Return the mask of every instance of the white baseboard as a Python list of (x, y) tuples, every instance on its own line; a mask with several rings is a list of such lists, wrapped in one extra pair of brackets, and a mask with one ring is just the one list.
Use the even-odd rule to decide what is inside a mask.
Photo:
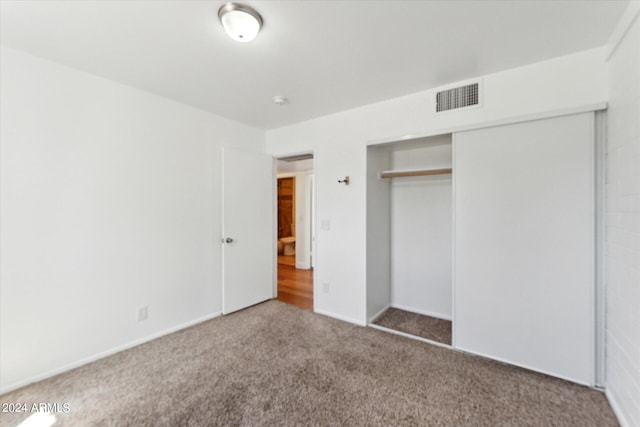
[(632, 426), (631, 422), (627, 419), (622, 411), (618, 402), (614, 395), (610, 390), (611, 389), (605, 388), (605, 395), (614, 413), (617, 418), (617, 420), (621, 427), (630, 427)]
[(448, 315), (417, 309), (410, 307), (395, 304), (391, 304), (391, 308), (396, 308), (401, 310), (414, 313), (432, 317), (445, 320), (452, 321), (452, 316)]
[(387, 310), (390, 308), (390, 305), (386, 305), (386, 306), (382, 308), (382, 309), (369, 319), (369, 323), (373, 323), (378, 318)]
[(423, 342), (437, 346), (449, 349), (454, 349), (450, 345), (431, 340), (413, 335), (392, 329), (387, 328), (376, 324), (368, 324), (369, 327), (383, 331), (411, 339)]
[(361, 326), (367, 326), (367, 323), (364, 321), (358, 320), (344, 316), (329, 312), (322, 310), (315, 310), (315, 313), (321, 314), (330, 317), (343, 321)]
[(26, 379), (4, 386), (0, 387), (0, 395), (1, 395), (25, 386), (54, 376), (117, 353), (134, 347), (172, 333), (220, 316), (222, 312), (217, 312), (206, 316), (198, 318), (193, 320), (144, 337), (125, 344), (64, 365), (30, 377)]

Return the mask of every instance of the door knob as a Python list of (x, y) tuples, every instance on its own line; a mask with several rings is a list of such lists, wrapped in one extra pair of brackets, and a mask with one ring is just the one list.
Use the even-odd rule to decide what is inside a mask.
[(232, 243), (233, 241), (233, 239), (229, 237), (228, 236), (225, 240), (226, 243)]

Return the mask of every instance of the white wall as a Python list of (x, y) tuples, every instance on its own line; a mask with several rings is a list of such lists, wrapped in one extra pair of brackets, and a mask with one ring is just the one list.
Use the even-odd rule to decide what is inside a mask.
[[(450, 320), (452, 312), (452, 249), (453, 236), (452, 223), (453, 214), (452, 202), (452, 174), (414, 177), (394, 178), (391, 182), (391, 305), (409, 311)], [(431, 139), (439, 139), (444, 144), (404, 150), (393, 150), (392, 155), (392, 170), (418, 169), (429, 167), (451, 167), (452, 163), (451, 135)]]
[(366, 219), (366, 269), (367, 321), (371, 321), (379, 315), (391, 305), (391, 200), (390, 181), (379, 179), (379, 171), (391, 169), (391, 153), (384, 147), (371, 147), (367, 150)]
[[(267, 131), (267, 152), (278, 156), (315, 150), (317, 218), (319, 224), (316, 244), (317, 252), (316, 277), (319, 284), (327, 284), (328, 291), (316, 293), (316, 311), (361, 324), (366, 324), (366, 145), (372, 141), (383, 139), (393, 140), (408, 134), (428, 134), (447, 133), (452, 127), (486, 123), (491, 121), (606, 101), (607, 97), (603, 48), (587, 51), (494, 74), (483, 76), (484, 99), (482, 108), (436, 114), (434, 110), (436, 90), (425, 91), (277, 129)], [(351, 177), (351, 185), (345, 186), (336, 182), (347, 174)], [(322, 230), (322, 221), (330, 221), (330, 230)]]
[[(7, 48), (1, 48), (1, 186), (0, 387), (3, 392), (125, 346), (219, 313), (221, 309), (220, 186), (220, 147), (226, 144), (262, 150), (265, 133), (202, 111)], [(137, 323), (137, 307), (148, 305), (148, 320)]]
[(608, 123), (606, 158), (606, 258), (605, 267), (607, 295), (606, 340), (606, 385), (607, 395), (623, 426), (640, 426), (640, 17), (640, 2), (632, 2), (613, 35), (609, 46), (610, 56), (607, 63), (609, 96)]

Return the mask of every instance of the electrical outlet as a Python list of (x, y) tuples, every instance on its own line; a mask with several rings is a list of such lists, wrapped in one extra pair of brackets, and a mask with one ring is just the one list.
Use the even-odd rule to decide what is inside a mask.
[(323, 230), (327, 231), (331, 229), (331, 225), (330, 220), (326, 220), (326, 219), (321, 221), (321, 226), (322, 230)]
[(329, 293), (330, 289), (329, 283), (328, 282), (324, 282), (323, 285), (323, 292), (325, 293)]
[(138, 309), (138, 321), (143, 321), (147, 320), (148, 316), (148, 306), (144, 306), (139, 308)]

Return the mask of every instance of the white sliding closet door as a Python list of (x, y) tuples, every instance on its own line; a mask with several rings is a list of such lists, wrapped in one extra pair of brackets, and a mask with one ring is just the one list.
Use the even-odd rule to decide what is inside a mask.
[(593, 113), (585, 113), (458, 133), (454, 140), (455, 196), (455, 245), (454, 344), (458, 348), (585, 384), (594, 384), (594, 159)]

